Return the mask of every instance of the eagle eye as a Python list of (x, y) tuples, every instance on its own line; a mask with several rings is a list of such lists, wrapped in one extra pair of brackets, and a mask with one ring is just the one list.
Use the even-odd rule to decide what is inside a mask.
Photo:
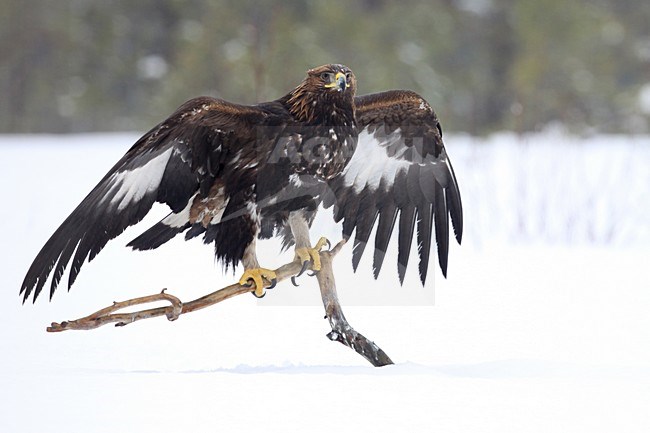
[(348, 72), (346, 74), (346, 80), (349, 82), (351, 79), (351, 74), (352, 73)]
[(331, 77), (331, 73), (327, 72), (323, 72), (322, 74), (321, 72), (321, 79), (325, 80), (326, 81), (330, 81)]

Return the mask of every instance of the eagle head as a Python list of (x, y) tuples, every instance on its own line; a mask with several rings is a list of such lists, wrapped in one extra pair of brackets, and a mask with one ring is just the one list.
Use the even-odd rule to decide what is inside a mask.
[(339, 109), (353, 113), (353, 103), (356, 90), (356, 79), (349, 67), (339, 64), (327, 64), (308, 70), (305, 80), (286, 96), (286, 100), (290, 111), (297, 119), (310, 122), (319, 119), (323, 120), (321, 116), (332, 112), (327, 106), (335, 106)]
[(346, 66), (338, 64), (328, 64), (311, 69), (307, 72), (307, 76), (306, 80), (315, 88), (326, 89), (331, 92), (346, 93), (354, 95), (356, 88), (355, 77), (351, 70)]

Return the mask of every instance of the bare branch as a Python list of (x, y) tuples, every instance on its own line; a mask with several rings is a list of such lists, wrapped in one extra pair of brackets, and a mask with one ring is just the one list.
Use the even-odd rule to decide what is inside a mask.
[[(233, 284), (187, 303), (183, 303), (177, 298), (163, 292), (158, 294), (117, 302), (90, 315), (79, 319), (58, 323), (54, 322), (47, 328), (47, 332), (59, 332), (69, 330), (91, 330), (110, 323), (116, 323), (116, 326), (124, 326), (139, 320), (147, 319), (161, 316), (165, 316), (170, 320), (176, 320), (180, 315), (196, 311), (210, 306), (235, 296), (254, 291), (254, 287)], [(303, 266), (299, 261), (293, 261), (275, 270), (278, 282), (297, 274)], [(128, 313), (113, 313), (127, 307), (153, 302), (162, 300), (170, 301), (171, 306), (160, 307)]]
[(332, 330), (327, 336), (330, 340), (339, 342), (354, 350), (370, 362), (373, 366), (378, 367), (393, 364), (393, 363), (386, 353), (373, 342), (369, 340), (350, 326), (345, 317), (339, 302), (332, 267), (332, 258), (342, 246), (341, 242), (330, 252), (321, 252), (321, 261), (322, 269), (316, 275), (320, 288), (323, 305)]
[[(161, 293), (114, 303), (110, 306), (102, 309), (83, 318), (59, 323), (54, 322), (47, 328), (47, 332), (59, 332), (69, 330), (90, 330), (113, 322), (117, 326), (124, 326), (139, 320), (147, 319), (165, 315), (169, 321), (175, 320), (181, 315), (205, 308), (235, 296), (254, 291), (254, 287), (234, 284), (184, 304), (175, 296), (165, 293), (165, 288)], [(337, 341), (351, 348), (368, 360), (373, 366), (383, 366), (393, 363), (387, 355), (375, 344), (353, 329), (348, 323), (343, 313), (338, 299), (332, 266), (332, 258), (344, 247), (345, 241), (341, 241), (329, 251), (321, 251), (321, 270), (316, 274), (320, 288), (323, 303), (332, 331), (326, 335), (333, 341)], [(298, 259), (284, 265), (275, 270), (278, 283), (301, 272), (302, 264)], [(167, 301), (171, 305), (126, 313), (117, 313), (120, 309), (158, 301)]]

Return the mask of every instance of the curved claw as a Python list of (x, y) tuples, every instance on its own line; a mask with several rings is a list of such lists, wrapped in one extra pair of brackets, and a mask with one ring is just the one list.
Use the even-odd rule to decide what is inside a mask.
[(251, 292), (253, 296), (254, 296), (258, 299), (261, 299), (265, 297), (266, 296), (266, 292), (264, 292), (260, 295), (258, 297), (258, 293), (257, 295), (256, 291), (252, 291), (254, 292)]
[(266, 290), (270, 290), (276, 287), (277, 283), (277, 278), (273, 278), (271, 281), (271, 285), (265, 288)]
[(326, 243), (328, 247), (327, 251), (331, 251), (332, 247), (332, 245), (330, 241), (326, 237)]
[(319, 271), (312, 271), (307, 274), (307, 275), (311, 277), (315, 276), (317, 275)]
[(306, 270), (309, 264), (309, 261), (306, 261), (302, 263), (302, 265), (301, 269), (297, 275), (291, 277), (291, 281), (294, 286), (298, 287), (300, 285), (296, 282), (296, 278), (301, 276)]
[(305, 261), (302, 263), (302, 267), (300, 271), (295, 277), (300, 277), (306, 270), (310, 262), (309, 261)]

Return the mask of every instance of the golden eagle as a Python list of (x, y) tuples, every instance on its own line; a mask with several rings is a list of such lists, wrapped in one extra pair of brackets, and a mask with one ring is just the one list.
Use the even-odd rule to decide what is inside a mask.
[(334, 221), (342, 222), (343, 238), (350, 238), (355, 230), (353, 264), (355, 271), (375, 224), (374, 277), (378, 276), (394, 226), (398, 225), (398, 267), (400, 283), (404, 278), (414, 231), (417, 235), (420, 281), (426, 280), (434, 224), (439, 265), (446, 276), (450, 218), (457, 241), (461, 242), (463, 221), (461, 201), (455, 175), (442, 142), (442, 131), (434, 111), (422, 97), (412, 91), (392, 91), (355, 97), (356, 79), (349, 67), (332, 63), (309, 70), (305, 79), (286, 95), (274, 101), (247, 106), (209, 97), (199, 97), (182, 104), (172, 115), (145, 134), (122, 157), (52, 235), (35, 258), (22, 284), (23, 303), (32, 293), (35, 302), (51, 272), (50, 299), (54, 293), (67, 266), (71, 260), (68, 288), (73, 284), (84, 262), (92, 260), (109, 241), (144, 218), (155, 202), (166, 203), (172, 212), (127, 245), (139, 251), (156, 248), (182, 232), (187, 240), (203, 234), (205, 244), (214, 243), (216, 258), (227, 266), (243, 263), (245, 271), (239, 283), (255, 285), (255, 296), (262, 297), (266, 286), (275, 285), (275, 273), (260, 267), (255, 249), (256, 239), (282, 236), (285, 247), (293, 245), (304, 265), (313, 260), (313, 270), (319, 270), (319, 252), (327, 241), (322, 238), (312, 249), (308, 230), (320, 205), (334, 208)]

